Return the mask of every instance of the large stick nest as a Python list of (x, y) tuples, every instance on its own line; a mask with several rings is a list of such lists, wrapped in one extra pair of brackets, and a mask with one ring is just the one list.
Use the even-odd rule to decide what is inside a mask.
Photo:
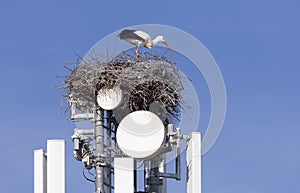
[(173, 117), (178, 118), (182, 104), (182, 97), (181, 92), (183, 89), (182, 82), (185, 77), (183, 77), (175, 66), (175, 62), (169, 60), (156, 54), (147, 52), (140, 55), (138, 60), (133, 56), (128, 55), (124, 53), (107, 62), (101, 62), (97, 60), (89, 61), (81, 61), (80, 65), (71, 70), (70, 75), (65, 77), (64, 86), (67, 90), (65, 95), (69, 102), (76, 103), (77, 109), (83, 111), (89, 110), (94, 107), (98, 91), (102, 89), (108, 89), (118, 87), (123, 91), (123, 101), (117, 110), (122, 110), (126, 108), (131, 112), (138, 110), (149, 110), (151, 104), (155, 102), (159, 104), (159, 105), (166, 115), (170, 115)]

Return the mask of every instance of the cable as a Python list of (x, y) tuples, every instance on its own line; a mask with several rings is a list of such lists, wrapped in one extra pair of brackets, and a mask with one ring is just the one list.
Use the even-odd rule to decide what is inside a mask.
[(86, 176), (84, 171), (85, 169), (83, 166), (82, 173), (83, 175), (86, 180), (91, 182), (95, 183), (95, 180), (90, 179)]
[(95, 177), (95, 173), (94, 175), (89, 169), (88, 172), (91, 176)]

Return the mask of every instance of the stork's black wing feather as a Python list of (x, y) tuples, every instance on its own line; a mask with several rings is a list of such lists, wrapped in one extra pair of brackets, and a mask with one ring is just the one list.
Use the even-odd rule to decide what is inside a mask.
[(134, 33), (134, 32), (138, 30), (133, 30), (125, 29), (123, 30), (122, 30), (120, 34), (118, 36), (121, 40), (128, 39), (136, 39), (144, 42), (146, 40)]

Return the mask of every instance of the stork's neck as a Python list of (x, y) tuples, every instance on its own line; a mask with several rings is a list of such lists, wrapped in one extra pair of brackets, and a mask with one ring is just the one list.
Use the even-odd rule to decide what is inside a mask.
[(152, 46), (154, 46), (161, 41), (158, 35), (156, 38), (152, 40)]

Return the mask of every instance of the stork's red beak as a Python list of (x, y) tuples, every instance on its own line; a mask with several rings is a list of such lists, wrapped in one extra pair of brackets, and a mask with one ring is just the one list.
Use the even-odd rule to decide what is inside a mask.
[(168, 49), (172, 49), (171, 48), (165, 40), (164, 42), (162, 42)]

